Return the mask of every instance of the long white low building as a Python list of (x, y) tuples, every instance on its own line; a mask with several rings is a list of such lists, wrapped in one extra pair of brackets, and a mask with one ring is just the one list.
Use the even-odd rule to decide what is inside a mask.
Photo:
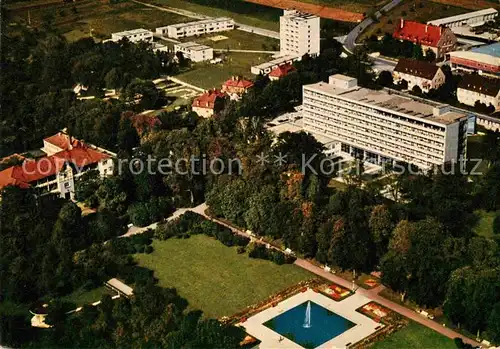
[(122, 39), (126, 38), (130, 41), (135, 43), (136, 42), (142, 41), (151, 42), (153, 41), (153, 34), (151, 31), (142, 28), (130, 30), (114, 33), (112, 33), (112, 38), (111, 40), (116, 42), (121, 40)]
[(498, 15), (498, 11), (493, 8), (490, 8), (481, 10), (463, 14), (444, 18), (427, 22), (427, 24), (438, 26), (445, 26), (450, 28), (457, 27), (465, 26), (476, 25), (490, 21), (495, 19)]
[(205, 45), (199, 44), (195, 42), (188, 42), (184, 43), (174, 44), (174, 52), (182, 52), (185, 58), (187, 58), (194, 62), (200, 62), (213, 59), (213, 48)]
[(335, 153), (361, 158), (372, 163), (387, 163), (402, 162), (412, 164), (424, 169), (458, 159), (465, 154), (466, 147), (467, 115), (451, 111), (451, 106), (409, 97), (390, 90), (372, 90), (358, 86), (356, 79), (342, 75), (330, 76), (329, 83), (321, 82), (303, 87), (304, 130), (332, 139), (335, 143)]
[(219, 18), (204, 19), (204, 20), (175, 24), (156, 28), (155, 32), (160, 35), (175, 39), (187, 37), (207, 34), (231, 30), (235, 29), (235, 24), (233, 19), (226, 17), (217, 17)]

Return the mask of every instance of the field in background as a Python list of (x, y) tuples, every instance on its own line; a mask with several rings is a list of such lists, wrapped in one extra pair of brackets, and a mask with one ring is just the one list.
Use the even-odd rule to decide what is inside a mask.
[(300, 2), (309, 3), (337, 8), (343, 10), (358, 13), (364, 13), (369, 14), (374, 11), (379, 9), (389, 2), (389, 0), (299, 0)]
[(249, 78), (254, 78), (250, 71), (251, 66), (265, 62), (271, 59), (271, 55), (267, 54), (258, 54), (230, 52), (223, 54), (226, 56), (226, 60), (222, 63), (218, 64), (202, 63), (193, 63), (193, 69), (187, 72), (174, 76), (177, 78), (187, 83), (203, 88), (203, 89), (220, 88), (222, 83), (234, 76), (240, 75)]
[[(236, 22), (276, 31), (279, 31), (279, 17), (282, 12), (273, 8), (264, 6), (258, 6), (256, 11), (244, 13), (233, 10), (202, 4), (198, 1), (180, 0), (140, 0), (142, 1), (151, 3), (160, 6), (166, 6), (190, 11), (208, 16), (215, 17), (225, 16), (233, 18)], [(242, 7), (246, 4), (241, 0), (233, 0), (236, 2), (241, 2), (240, 6)]]
[(313, 279), (314, 275), (294, 265), (285, 265), (279, 266), (269, 261), (249, 258), (247, 254), (237, 254), (236, 247), (227, 247), (215, 239), (200, 235), (196, 235), (186, 239), (172, 239), (165, 241), (153, 240), (154, 251), (150, 254), (139, 254), (134, 257), (140, 265), (155, 271), (155, 277), (159, 279), (159, 285), (163, 287), (175, 287), (181, 296), (188, 300), (190, 308), (203, 310), (204, 314), (209, 317), (231, 316), (248, 306), (264, 300), (268, 297), (303, 280)]
[(382, 35), (387, 32), (392, 34), (397, 25), (399, 24), (400, 18), (426, 23), (428, 21), (441, 18), (471, 12), (468, 9), (461, 7), (442, 4), (428, 0), (412, 0), (410, 1), (405, 1), (391, 11), (380, 18), (379, 22), (369, 27), (359, 38), (360, 41), (372, 35)]
[(291, 8), (300, 10), (309, 13), (315, 14), (323, 18), (325, 18), (349, 22), (361, 22), (364, 18), (363, 12), (354, 12), (342, 9), (338, 7), (331, 7), (294, 0), (245, 0), (249, 2), (281, 9), (289, 9)]
[(498, 1), (492, 0), (432, 0), (439, 3), (458, 6), (466, 8), (472, 10), (479, 10), (487, 8), (492, 7), (499, 9), (500, 9), (500, 4)]
[(411, 322), (408, 326), (396, 332), (380, 342), (377, 342), (370, 348), (375, 349), (418, 349), (422, 348), (437, 349), (456, 349), (454, 341), (428, 328), (413, 322)]
[[(74, 3), (59, 3), (29, 9), (29, 15), (32, 27), (40, 27), (45, 20), (51, 19), (52, 27), (56, 27), (68, 40), (73, 41), (85, 37), (89, 37), (91, 29), (95, 38), (102, 39), (110, 38), (111, 33), (126, 30), (138, 28), (153, 29), (157, 27), (192, 20), (186, 17), (153, 9), (131, 2), (123, 2), (111, 5), (108, 1), (81, 0)], [(16, 22), (27, 24), (28, 20), (28, 9), (17, 7), (11, 11), (12, 19)]]

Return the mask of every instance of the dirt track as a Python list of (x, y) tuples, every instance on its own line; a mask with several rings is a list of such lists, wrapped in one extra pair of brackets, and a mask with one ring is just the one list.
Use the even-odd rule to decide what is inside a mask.
[(359, 13), (351, 12), (335, 8), (312, 4), (302, 2), (294, 0), (246, 0), (246, 1), (262, 5), (283, 9), (295, 9), (303, 11), (309, 13), (315, 14), (323, 18), (331, 19), (348, 22), (361, 22), (364, 18), (363, 14)]

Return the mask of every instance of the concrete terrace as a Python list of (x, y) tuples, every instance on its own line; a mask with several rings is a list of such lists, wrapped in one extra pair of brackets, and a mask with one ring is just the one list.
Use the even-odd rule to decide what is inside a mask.
[[(356, 324), (356, 325), (343, 333), (317, 347), (316, 349), (339, 348), (343, 348), (360, 341), (385, 326), (376, 322), (355, 310), (370, 302), (370, 299), (358, 294), (354, 294), (339, 302), (309, 289), (306, 292), (300, 293), (281, 302), (275, 307), (269, 308), (251, 317), (245, 322), (240, 324), (248, 333), (262, 341), (258, 348), (289, 349), (303, 347), (284, 337), (265, 326), (263, 324), (273, 318), (307, 301), (312, 301), (321, 306), (339, 315)], [(312, 322), (314, 327), (314, 318)]]

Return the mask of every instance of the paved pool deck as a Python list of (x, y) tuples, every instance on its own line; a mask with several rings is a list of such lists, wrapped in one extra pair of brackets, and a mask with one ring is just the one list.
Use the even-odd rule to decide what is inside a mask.
[(376, 322), (355, 310), (370, 302), (370, 299), (360, 295), (354, 294), (339, 302), (312, 290), (308, 289), (307, 291), (293, 296), (281, 302), (274, 307), (269, 308), (251, 317), (239, 325), (245, 328), (248, 333), (261, 341), (258, 348), (263, 349), (298, 349), (303, 347), (296, 343), (284, 337), (263, 325), (267, 321), (307, 301), (312, 301), (356, 324), (350, 329), (317, 347), (316, 349), (324, 349), (345, 348), (352, 344), (360, 341), (383, 327), (384, 325)]

